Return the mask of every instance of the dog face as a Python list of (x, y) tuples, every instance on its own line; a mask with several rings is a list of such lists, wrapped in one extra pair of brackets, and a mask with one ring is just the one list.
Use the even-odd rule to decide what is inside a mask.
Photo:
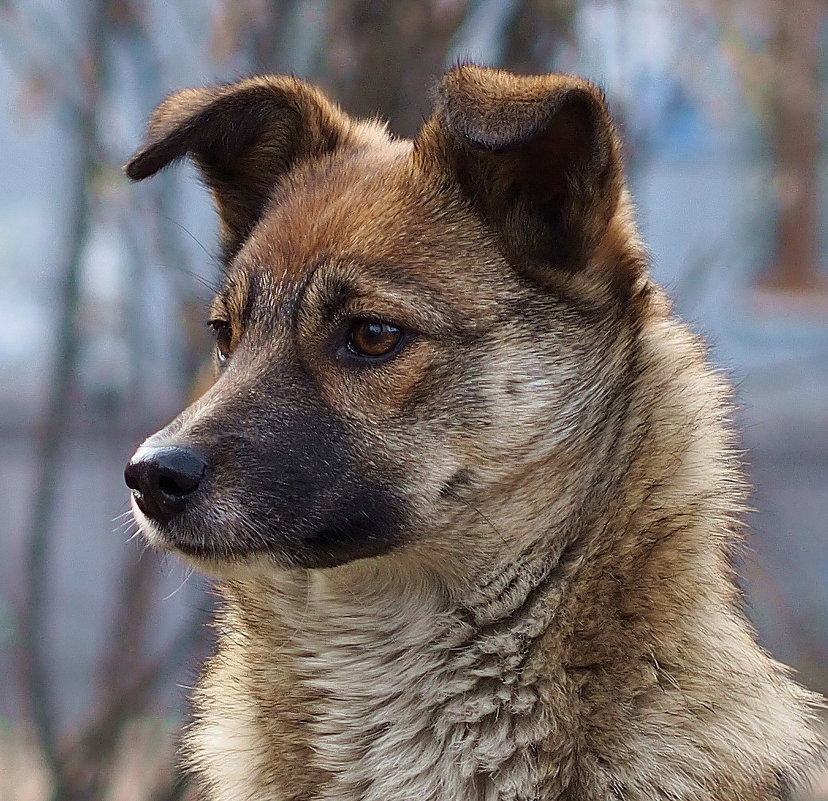
[[(461, 560), (465, 553), (524, 547), (531, 531), (546, 530), (585, 499), (596, 452), (623, 416), (608, 398), (628, 377), (628, 357), (644, 288), (641, 252), (629, 221), (617, 140), (601, 94), (590, 83), (564, 76), (521, 77), (467, 65), (450, 72), (439, 87), (435, 112), (414, 142), (392, 140), (379, 125), (352, 120), (313, 88), (293, 78), (263, 77), (224, 87), (181, 92), (165, 100), (153, 116), (147, 143), (126, 167), (130, 178), (142, 180), (183, 155), (195, 159), (215, 199), (221, 221), (226, 265), (224, 283), (210, 311), (217, 342), (218, 378), (206, 394), (140, 447), (125, 471), (141, 526), (153, 543), (180, 551), (214, 570), (239, 562), (322, 568), (389, 554), (415, 554), (433, 561)], [(544, 504), (526, 504), (526, 494), (543, 487)]]

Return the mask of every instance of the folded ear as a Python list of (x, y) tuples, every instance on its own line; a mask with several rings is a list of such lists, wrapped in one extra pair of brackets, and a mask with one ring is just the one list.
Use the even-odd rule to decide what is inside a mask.
[(438, 158), (487, 222), (496, 230), (507, 253), (522, 263), (544, 263), (568, 270), (578, 269), (598, 242), (616, 210), (623, 186), (619, 143), (602, 92), (587, 81), (567, 75), (518, 76), (499, 70), (468, 65), (451, 70), (438, 86), (434, 113), (419, 135), (416, 148), (427, 158)]
[(152, 114), (146, 142), (125, 166), (126, 175), (133, 180), (143, 180), (184, 156), (191, 156), (199, 168), (215, 199), (222, 225), (225, 254), (228, 259), (237, 251), (257, 222), (281, 177), (299, 163), (332, 152), (352, 139), (357, 125), (319, 91), (298, 79), (286, 76), (260, 76), (234, 84), (179, 91), (166, 98)]

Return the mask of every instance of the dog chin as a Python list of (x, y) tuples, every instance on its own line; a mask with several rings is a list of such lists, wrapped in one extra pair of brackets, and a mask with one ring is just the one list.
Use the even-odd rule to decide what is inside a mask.
[(190, 538), (184, 536), (178, 531), (169, 527), (162, 527), (155, 523), (145, 514), (141, 510), (133, 498), (131, 504), (134, 519), (138, 525), (140, 532), (148, 544), (155, 549), (176, 554), (183, 557), (203, 572), (215, 572), (207, 567), (230, 559), (229, 557), (221, 558), (213, 550), (192, 542)]

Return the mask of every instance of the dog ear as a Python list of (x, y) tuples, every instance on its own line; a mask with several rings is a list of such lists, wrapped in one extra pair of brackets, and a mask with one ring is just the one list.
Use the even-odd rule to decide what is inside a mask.
[(150, 120), (147, 141), (126, 165), (125, 172), (133, 181), (147, 178), (178, 159), (189, 155), (199, 168), (215, 200), (221, 221), (225, 256), (230, 259), (245, 240), (260, 217), (281, 177), (301, 162), (330, 153), (347, 142), (352, 135), (354, 126), (350, 118), (320, 92), (306, 83), (288, 76), (261, 76), (234, 84), (179, 91), (166, 98), (156, 109)]
[(507, 253), (522, 263), (549, 264), (568, 270), (578, 269), (596, 246), (619, 204), (623, 183), (619, 143), (602, 92), (588, 81), (566, 75), (520, 76), (494, 69), (468, 65), (452, 69), (438, 85), (434, 113), (419, 135), (416, 148), (427, 158), (437, 157), (485, 219), (496, 230)]

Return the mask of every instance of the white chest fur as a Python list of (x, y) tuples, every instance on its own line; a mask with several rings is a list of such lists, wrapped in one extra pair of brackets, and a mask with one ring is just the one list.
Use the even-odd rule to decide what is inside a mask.
[(320, 801), (445, 801), (449, 799), (528, 801), (542, 797), (544, 748), (555, 726), (541, 697), (545, 691), (531, 668), (533, 644), (548, 624), (548, 605), (523, 605), (514, 617), (502, 616), (515, 603), (501, 597), (467, 612), (468, 619), (442, 609), (430, 594), (411, 590), (391, 597), (358, 598), (324, 576), (314, 577), (307, 609), (324, 611), (324, 616), (310, 615), (297, 642), (299, 671), (322, 700), (321, 712), (313, 724), (312, 746), (320, 766), (335, 778), (319, 797)]

